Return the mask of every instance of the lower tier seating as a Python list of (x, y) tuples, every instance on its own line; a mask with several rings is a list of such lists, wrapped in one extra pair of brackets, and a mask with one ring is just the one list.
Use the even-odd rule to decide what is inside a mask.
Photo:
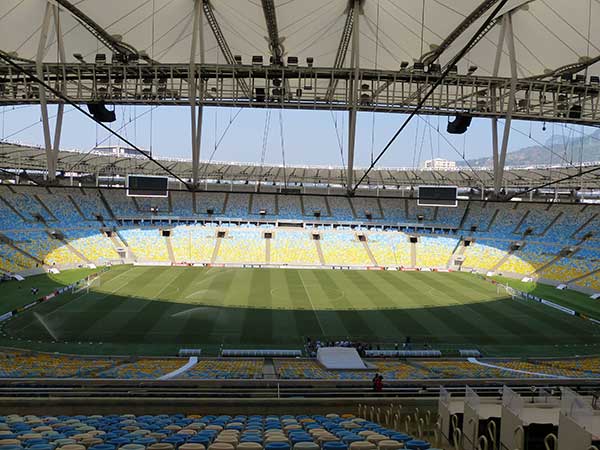
[(178, 414), (146, 415), (137, 416), (130, 414), (59, 416), (14, 415), (0, 416), (0, 447), (4, 450), (18, 450), (31, 447), (36, 450), (58, 449), (71, 450), (175, 450), (292, 450), (377, 450), (394, 450), (402, 448), (416, 450), (432, 448), (429, 443), (350, 414), (304, 415), (267, 415), (208, 416)]

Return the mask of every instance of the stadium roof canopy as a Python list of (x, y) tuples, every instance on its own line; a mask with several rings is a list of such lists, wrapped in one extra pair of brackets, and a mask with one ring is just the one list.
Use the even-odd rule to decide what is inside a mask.
[[(343, 186), (346, 179), (346, 167), (330, 167), (282, 166), (216, 162), (201, 164), (200, 171), (202, 178), (211, 182), (242, 183), (275, 183), (279, 185), (320, 185)], [(467, 188), (492, 188), (494, 179), (493, 172), (490, 168), (461, 168), (454, 170), (417, 170), (409, 168), (377, 168), (369, 173), (364, 183), (364, 187), (386, 187), (391, 188), (424, 185), (452, 185)], [(131, 174), (162, 175), (163, 170), (151, 161), (142, 157), (121, 156), (102, 154), (94, 152), (60, 151), (58, 157), (58, 170), (66, 173), (91, 174), (101, 176), (124, 176)], [(575, 175), (580, 171), (600, 167), (599, 162), (579, 167), (552, 167), (508, 168), (505, 174), (503, 187), (510, 189), (523, 189)], [(17, 171), (25, 170), (30, 171), (45, 171), (45, 152), (43, 148), (17, 144), (0, 143), (0, 166)], [(579, 188), (597, 190), (600, 185), (600, 171), (563, 181), (552, 186), (561, 189), (572, 189)], [(191, 178), (191, 160), (160, 159), (160, 162), (166, 165), (176, 174), (185, 179)], [(355, 168), (355, 177), (363, 176), (365, 168)]]
[[(0, 1), (0, 104), (41, 103), (48, 176), (53, 179), (57, 163), (51, 131), (45, 104), (64, 102), (63, 94), (78, 104), (101, 102), (119, 104), (179, 104), (193, 106), (191, 134), (194, 182), (199, 181), (201, 115), (194, 111), (204, 105), (333, 109), (349, 111), (347, 188), (354, 186), (353, 160), (357, 111), (378, 111), (484, 117), (505, 120), (507, 130), (511, 119), (561, 121), (592, 125), (600, 124), (600, 33), (596, 32), (600, 17), (600, 0), (118, 0), (4, 0)], [(502, 185), (508, 138), (507, 132), (494, 142), (494, 189)], [(33, 79), (32, 73), (47, 84), (44, 88)], [(464, 51), (464, 55), (454, 67), (454, 57)]]
[[(246, 64), (256, 55), (267, 56), (271, 54), (272, 31), (276, 32), (284, 56), (297, 56), (302, 64), (310, 56), (317, 67), (351, 67), (351, 51), (346, 51), (340, 65), (336, 59), (352, 0), (212, 0), (199, 3), (209, 3), (225, 43), (234, 55), (240, 55)], [(398, 70), (403, 60), (411, 64), (444, 42), (474, 11), (483, 6), (481, 16), (468, 20), (452, 42), (440, 54), (438, 61), (443, 65), (462, 48), (498, 2), (477, 0), (361, 0), (360, 5), (360, 67), (366, 69)], [(596, 31), (600, 18), (600, 4), (595, 0), (509, 0), (497, 16), (511, 10), (519, 78), (531, 77), (600, 55), (600, 34)], [(195, 0), (71, 0), (68, 2), (110, 36), (161, 63), (189, 63)], [(6, 52), (16, 52), (19, 57), (35, 61), (37, 53), (47, 0), (3, 0), (0, 4), (1, 49)], [(60, 18), (67, 62), (77, 62), (73, 54), (79, 54), (87, 61), (93, 61), (97, 53), (111, 54), (111, 50), (64, 1), (51, 0), (61, 9)], [(461, 62), (459, 72), (465, 72), (470, 65), (476, 65), (480, 75), (492, 75), (501, 27), (497, 23), (469, 52)], [(203, 46), (197, 46), (196, 61), (212, 64), (225, 63), (226, 59), (207, 16), (203, 14)], [(60, 58), (56, 39), (52, 37), (45, 47), (44, 62), (56, 62)], [(509, 54), (504, 49), (497, 75), (510, 77)], [(275, 23), (268, 25), (264, 8), (271, 4)], [(600, 74), (600, 66), (596, 64), (590, 68), (590, 74)]]

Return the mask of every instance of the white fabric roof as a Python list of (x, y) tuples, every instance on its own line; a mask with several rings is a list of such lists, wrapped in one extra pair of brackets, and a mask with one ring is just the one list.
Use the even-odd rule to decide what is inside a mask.
[[(413, 62), (434, 45), (438, 44), (483, 0), (364, 0), (360, 22), (360, 63), (363, 68), (398, 69), (401, 61)], [(577, 61), (583, 57), (600, 55), (600, 33), (596, 32), (600, 19), (600, 0), (510, 0), (504, 10), (514, 9), (513, 20), (519, 77), (527, 77)], [(163, 63), (184, 63), (189, 61), (192, 23), (193, 0), (70, 0), (75, 6), (113, 35), (120, 35), (124, 41)], [(314, 57), (315, 66), (332, 67), (344, 25), (348, 0), (275, 0), (279, 35), (285, 39), (283, 43), (286, 55), (295, 56), (304, 64), (306, 57)], [(243, 56), (243, 63), (249, 63), (252, 55), (261, 55), (268, 61), (269, 53), (267, 29), (260, 0), (212, 0), (213, 9), (232, 54)], [(35, 59), (46, 0), (1, 0), (0, 5), (0, 49), (6, 52), (17, 52), (21, 58)], [(80, 53), (90, 62), (96, 53), (111, 53), (67, 11), (63, 10), (59, 18), (64, 32), (67, 58), (74, 61), (73, 54)], [(496, 26), (476, 46), (461, 63), (458, 71), (464, 71), (469, 64), (478, 65), (480, 75), (491, 75), (500, 26)], [(208, 63), (224, 63), (224, 59), (204, 15), (204, 61)], [(487, 16), (489, 12), (471, 26), (440, 58), (442, 65), (455, 55)], [(57, 60), (56, 40), (52, 31), (44, 60), (52, 62)], [(508, 52), (505, 47), (499, 75), (509, 76)], [(598, 75), (600, 67), (597, 63), (588, 73)], [(343, 65), (350, 65), (350, 51)], [(196, 60), (200, 61), (200, 48)]]

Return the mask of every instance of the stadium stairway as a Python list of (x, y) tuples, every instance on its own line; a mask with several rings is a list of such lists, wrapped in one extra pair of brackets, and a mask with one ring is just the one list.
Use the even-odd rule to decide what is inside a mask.
[(587, 226), (598, 218), (598, 214), (594, 214), (586, 221), (579, 227), (577, 229), (570, 237), (572, 238), (576, 238), (579, 233), (587, 227)]
[(451, 255), (448, 260), (446, 265), (447, 267), (451, 267), (456, 257), (463, 256), (465, 251), (464, 240), (463, 236), (460, 236), (460, 237)]
[(67, 194), (67, 196), (76, 212), (79, 214), (82, 219), (82, 220), (86, 220), (85, 214), (83, 212), (71, 194)]
[(353, 218), (358, 219), (358, 217), (353, 203), (348, 197), (347, 201), (348, 201)]
[[(564, 257), (561, 253), (563, 252), (559, 252), (559, 254), (557, 255), (548, 262), (537, 269), (529, 275), (527, 276), (531, 277), (535, 276), (538, 277), (541, 275), (548, 269), (554, 265)], [(577, 249), (575, 252), (568, 256), (571, 256), (577, 252)]]
[(219, 237), (216, 237), (215, 244), (215, 246), (212, 253), (211, 260), (210, 260), (212, 264), (214, 264), (218, 258), (221, 245), (222, 241), (223, 238)]
[(38, 202), (43, 210), (50, 216), (51, 220), (59, 222), (58, 221), (58, 219), (55, 215), (40, 198), (36, 193), (32, 197)]
[(225, 192), (225, 197), (223, 202), (223, 206), (221, 212), (219, 213), (224, 214), (227, 209), (228, 204), (229, 200), (230, 197), (228, 191), (226, 194)]
[[(0, 196), (0, 202), (4, 203), (10, 210), (24, 222), (30, 222), (32, 221), (28, 219), (19, 212), (11, 203)], [(12, 190), (10, 187), (8, 188)]]
[(540, 236), (546, 236), (546, 235), (550, 230), (555, 223), (564, 215), (564, 212), (560, 211), (551, 221), (548, 225), (540, 234)]
[(530, 213), (530, 210), (527, 210), (518, 222), (513, 231), (511, 232), (516, 234), (519, 233), (521, 232), (519, 231), (522, 225), (526, 220)]
[(569, 285), (574, 284), (578, 282), (594, 275), (600, 272), (600, 267), (597, 268), (592, 271), (591, 271), (580, 276), (567, 281), (565, 284)]
[(105, 197), (102, 191), (103, 190), (98, 190), (99, 196), (100, 199), (109, 214), (111, 219), (116, 221), (117, 219), (113, 211)]
[(15, 245), (13, 241), (7, 238), (2, 239), (1, 237), (0, 240), (4, 242), (4, 244), (8, 246), (26, 257), (32, 260), (37, 264), (40, 266), (44, 266), (44, 262), (26, 251)]
[(302, 216), (306, 216), (306, 213), (304, 203), (303, 197), (301, 194), (299, 197), (300, 202), (301, 212)]
[(504, 256), (500, 258), (498, 262), (489, 270), (493, 272), (494, 272), (498, 270), (515, 252), (517, 250), (509, 249)]
[(376, 203), (378, 212), (381, 219), (385, 219), (384, 209), (383, 208), (381, 203), (381, 199), (378, 197), (376, 197)]
[(176, 260), (175, 255), (173, 250), (171, 236), (167, 236), (164, 238), (166, 241), (166, 245), (169, 258), (170, 262), (172, 263), (176, 263)]
[(417, 267), (417, 243), (411, 242), (410, 245), (410, 251), (411, 267)]
[(493, 214), (485, 229), (479, 231), (488, 231), (491, 229), (495, 222), (497, 218), (500, 213), (500, 209), (496, 209)]
[(325, 265), (325, 260), (322, 249), (320, 240), (313, 239), (313, 241), (316, 247), (317, 252), (319, 259), (321, 265)]
[[(72, 253), (79, 259), (83, 262), (87, 264), (91, 264), (92, 262), (87, 258), (84, 255), (71, 245), (71, 243), (64, 239), (60, 239), (61, 243)], [(52, 236), (48, 233), (50, 238), (52, 238)]]
[(266, 264), (270, 264), (271, 260), (271, 239), (265, 239), (265, 260)]
[(254, 193), (250, 193), (249, 196), (248, 207), (247, 212), (247, 216), (252, 216), (253, 207), (254, 199)]
[(328, 198), (329, 197), (325, 196), (323, 197), (327, 212), (327, 217), (331, 217), (332, 215), (331, 209)]
[(377, 266), (378, 266), (378, 264), (368, 244), (367, 240), (365, 240), (361, 242), (370, 260), (372, 265)]
[(467, 203), (466, 207), (460, 222), (458, 227), (459, 229), (463, 229), (465, 223), (469, 215), (470, 211), (470, 203)]

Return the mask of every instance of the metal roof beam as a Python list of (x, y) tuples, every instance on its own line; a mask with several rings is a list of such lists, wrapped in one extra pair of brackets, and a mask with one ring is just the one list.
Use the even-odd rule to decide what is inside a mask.
[(420, 61), (427, 65), (436, 61), (446, 49), (450, 47), (452, 43), (456, 41), (471, 25), (493, 7), (499, 0), (483, 0), (475, 10), (474, 10), (467, 16), (463, 20), (440, 44), (430, 51), (421, 56)]
[(282, 44), (284, 39), (280, 37), (277, 23), (276, 10), (274, 0), (261, 0), (263, 12), (264, 14), (268, 35), (269, 48), (273, 59), (271, 64), (279, 66), (283, 65), (284, 48)]
[(120, 55), (124, 60), (124, 62), (141, 57), (146, 60), (151, 61), (148, 57), (143, 56), (132, 46), (121, 41), (109, 33), (101, 26), (75, 6), (68, 0), (53, 0), (59, 5), (67, 11), (93, 35), (108, 48), (114, 53)]
[[(354, 9), (358, 3), (353, 0), (348, 0), (348, 3), (346, 11), (346, 19), (342, 32), (334, 61), (333, 68), (336, 69), (342, 68), (350, 45), (354, 28), (354, 18), (355, 20)], [(335, 79), (330, 82), (326, 97), (327, 100), (331, 100), (336, 90), (338, 80)]]
[[(228, 64), (235, 65), (236, 63), (234, 56), (217, 20), (210, 0), (202, 0), (203, 11), (219, 47)], [(243, 79), (238, 79), (239, 86), (248, 98), (251, 98), (250, 92), (247, 83)]]

